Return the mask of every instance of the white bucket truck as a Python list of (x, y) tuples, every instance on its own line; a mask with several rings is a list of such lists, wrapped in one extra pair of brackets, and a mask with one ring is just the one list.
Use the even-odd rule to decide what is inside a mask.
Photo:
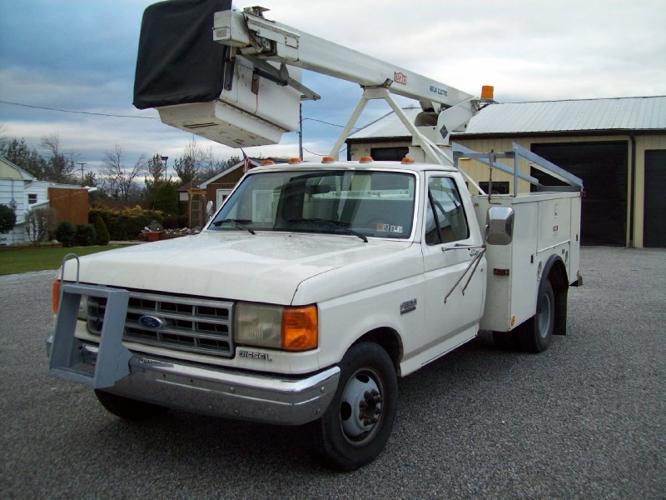
[[(131, 247), (65, 261), (54, 287), (56, 328), (49, 344), (51, 374), (91, 385), (104, 407), (122, 418), (145, 418), (171, 407), (234, 418), (288, 425), (309, 424), (323, 456), (336, 467), (349, 471), (370, 462), (382, 451), (391, 431), (397, 404), (397, 381), (488, 330), (500, 341), (510, 342), (532, 353), (546, 350), (553, 334), (566, 334), (567, 288), (579, 280), (580, 180), (515, 145), (510, 152), (479, 154), (448, 142), (449, 132), (464, 124), (485, 102), (445, 85), (264, 18), (262, 9), (230, 10), (229, 1), (165, 2), (149, 7), (144, 16), (134, 101), (138, 107), (157, 107), (164, 122), (234, 146), (276, 143), (283, 132), (297, 129), (299, 99), (319, 97), (298, 82), (298, 67), (358, 82), (364, 94), (331, 154), (320, 163), (294, 162), (250, 169), (199, 235)], [(422, 162), (336, 161), (337, 152), (369, 98), (385, 99), (415, 137), (411, 155)], [(514, 187), (521, 181), (536, 185), (536, 193), (487, 195), (457, 167), (460, 158), (470, 158), (514, 175)], [(567, 190), (549, 191), (516, 167), (519, 157), (569, 184)], [(394, 93), (417, 99), (425, 110), (415, 126), (390, 96)], [(163, 40), (198, 30), (177, 29), (176, 21), (202, 27), (195, 40)], [(471, 196), (468, 185), (481, 194)]]

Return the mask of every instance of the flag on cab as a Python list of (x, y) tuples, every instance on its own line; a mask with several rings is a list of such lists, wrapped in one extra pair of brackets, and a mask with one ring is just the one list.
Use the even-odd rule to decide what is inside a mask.
[(246, 173), (251, 167), (252, 169), (252, 164), (250, 159), (246, 154), (242, 148), (241, 147), (241, 151), (243, 156), (243, 173)]

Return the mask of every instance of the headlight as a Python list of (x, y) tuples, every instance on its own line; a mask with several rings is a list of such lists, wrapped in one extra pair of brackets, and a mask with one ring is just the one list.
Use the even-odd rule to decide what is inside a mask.
[(316, 305), (300, 307), (291, 307), (246, 303), (237, 303), (235, 315), (234, 337), (237, 344), (293, 351), (303, 351), (316, 348), (318, 344), (318, 317)]
[(262, 305), (247, 303), (238, 303), (235, 313), (235, 337), (236, 343), (240, 344), (279, 349), (281, 344), (282, 307), (278, 306)]

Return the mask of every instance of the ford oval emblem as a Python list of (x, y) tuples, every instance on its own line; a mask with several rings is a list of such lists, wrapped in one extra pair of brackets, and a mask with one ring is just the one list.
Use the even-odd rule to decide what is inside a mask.
[(146, 315), (142, 315), (138, 320), (140, 325), (146, 328), (153, 329), (158, 329), (163, 327), (167, 323), (162, 319), (154, 316)]

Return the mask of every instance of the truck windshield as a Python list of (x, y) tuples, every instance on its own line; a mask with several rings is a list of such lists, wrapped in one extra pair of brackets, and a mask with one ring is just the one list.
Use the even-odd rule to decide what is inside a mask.
[(354, 234), (362, 238), (373, 237), (407, 239), (411, 233), (414, 209), (415, 187), (415, 176), (410, 174), (378, 171), (295, 171), (259, 173), (248, 176), (228, 200), (209, 226), (210, 230), (282, 231), (339, 234)]

